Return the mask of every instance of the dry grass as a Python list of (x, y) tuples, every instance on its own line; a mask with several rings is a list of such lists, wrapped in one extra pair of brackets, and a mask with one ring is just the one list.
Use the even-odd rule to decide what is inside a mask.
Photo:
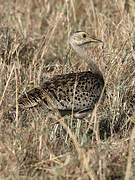
[[(0, 117), (0, 178), (13, 179), (74, 179), (111, 180), (123, 179), (127, 180), (135, 178), (135, 130), (134, 126), (135, 120), (135, 52), (134, 48), (135, 40), (134, 17), (134, 12), (124, 8), (124, 1), (106, 0), (105, 1), (95, 0), (86, 1), (80, 0), (63, 1), (47, 0), (35, 0), (31, 1), (21, 0), (14, 1), (6, 0), (0, 0), (0, 18), (1, 22), (0, 33)], [(104, 41), (104, 52), (102, 52), (102, 47), (91, 47), (92, 57), (100, 66), (106, 80), (106, 98), (103, 104), (93, 111), (93, 116), (80, 121), (76, 121), (72, 120), (72, 128), (70, 117), (61, 118), (57, 112), (53, 115), (49, 114), (45, 115), (41, 110), (35, 109), (20, 113), (17, 108), (14, 118), (17, 123), (15, 124), (8, 122), (10, 116), (5, 115), (13, 104), (17, 104), (18, 96), (24, 92), (42, 83), (45, 79), (50, 78), (57, 74), (82, 71), (89, 69), (69, 48), (69, 34), (77, 30), (86, 30), (90, 34)], [(27, 125), (22, 126), (23, 123)]]

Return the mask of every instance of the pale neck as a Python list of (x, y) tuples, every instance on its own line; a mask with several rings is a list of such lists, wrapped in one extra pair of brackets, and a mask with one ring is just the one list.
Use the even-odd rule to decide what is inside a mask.
[(95, 61), (91, 60), (85, 48), (81, 46), (75, 46), (72, 44), (73, 49), (74, 49), (81, 58), (87, 62), (90, 68), (90, 71), (94, 74), (95, 74), (99, 76), (103, 79), (103, 77), (102, 73), (99, 68), (94, 62)]

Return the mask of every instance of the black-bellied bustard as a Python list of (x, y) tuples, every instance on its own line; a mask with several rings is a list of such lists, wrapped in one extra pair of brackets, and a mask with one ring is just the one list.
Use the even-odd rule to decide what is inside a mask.
[(90, 59), (87, 52), (85, 48), (85, 45), (89, 43), (93, 43), (102, 42), (102, 41), (92, 38), (85, 32), (83, 31), (76, 31), (70, 38), (70, 43), (73, 48), (78, 54), (79, 56), (89, 63), (89, 65), (91, 70), (89, 71), (76, 73), (72, 73), (60, 75), (58, 75), (49, 80), (45, 82), (39, 87), (33, 89), (27, 92), (18, 99), (18, 105), (21, 109), (35, 107), (41, 104), (44, 104), (45, 111), (49, 111), (55, 109), (59, 111), (62, 116), (73, 113), (75, 118), (81, 118), (85, 116), (93, 110), (100, 97), (102, 90), (104, 86), (104, 81), (103, 76), (97, 65)]

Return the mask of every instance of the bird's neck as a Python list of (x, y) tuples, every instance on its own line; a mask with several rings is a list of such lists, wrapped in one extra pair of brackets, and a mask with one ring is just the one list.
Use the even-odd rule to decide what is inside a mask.
[(93, 60), (90, 59), (92, 58), (90, 58), (88, 53), (86, 49), (84, 47), (80, 46), (73, 46), (74, 49), (81, 58), (87, 62), (91, 72), (94, 74), (98, 75), (99, 76), (103, 79), (103, 76), (99, 68)]

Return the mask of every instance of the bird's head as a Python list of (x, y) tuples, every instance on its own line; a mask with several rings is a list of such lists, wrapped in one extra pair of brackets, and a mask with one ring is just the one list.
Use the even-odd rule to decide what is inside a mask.
[(104, 49), (104, 45), (103, 41), (97, 39), (92, 37), (87, 33), (84, 31), (78, 31), (74, 33), (70, 38), (70, 43), (72, 47), (83, 60), (86, 60), (90, 68), (90, 69), (93, 73), (99, 75), (103, 80), (103, 76), (99, 68), (98, 67), (91, 59), (87, 46), (85, 46), (86, 44), (93, 43), (102, 43), (102, 49)]
[(76, 46), (77, 47), (78, 46), (82, 46), (89, 43), (100, 43), (98, 42), (103, 43), (102, 41), (92, 37), (90, 37), (90, 35), (84, 31), (78, 31), (74, 33), (70, 38), (70, 43), (73, 47)]

